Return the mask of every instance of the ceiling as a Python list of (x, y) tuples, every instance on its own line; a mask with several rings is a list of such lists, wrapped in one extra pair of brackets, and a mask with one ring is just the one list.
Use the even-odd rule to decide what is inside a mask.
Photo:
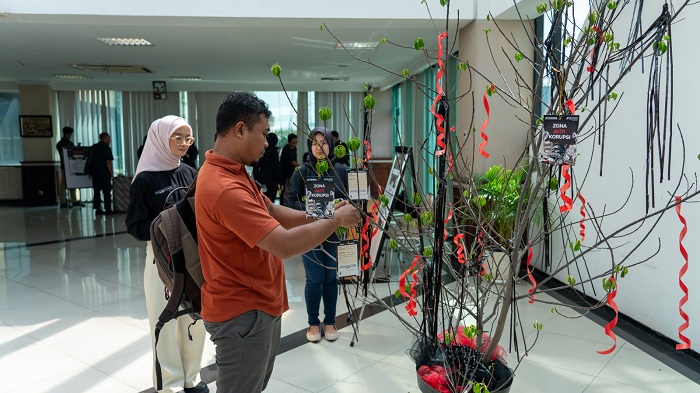
[[(166, 81), (168, 91), (281, 90), (280, 81), (270, 73), (271, 64), (281, 64), (284, 87), (289, 90), (310, 91), (362, 91), (366, 83), (376, 88), (385, 89), (401, 80), (400, 73), (404, 67), (415, 73), (426, 67), (429, 61), (423, 53), (412, 48), (414, 39), (421, 36), (434, 57), (439, 29), (428, 19), (290, 18), (151, 16), (61, 15), (0, 13), (0, 90), (16, 90), (19, 85), (47, 84), (56, 90), (101, 89), (144, 91), (152, 90), (152, 81)], [(343, 41), (379, 41), (383, 38), (409, 48), (402, 48), (386, 43), (375, 49), (345, 51), (336, 49), (336, 38)], [(110, 46), (99, 41), (101, 37), (144, 38), (154, 45), (149, 47), (124, 47)], [(104, 66), (134, 66), (150, 71), (138, 73), (119, 72)], [(67, 80), (56, 78), (55, 74), (78, 74), (91, 78), (84, 80)], [(199, 76), (201, 81), (177, 81), (172, 76)], [(455, 19), (451, 24), (451, 33), (458, 26)], [(370, 61), (386, 70), (362, 62)], [(92, 65), (98, 68), (76, 67), (79, 65)], [(321, 78), (342, 78), (328, 81)], [(461, 20), (460, 27), (469, 22)], [(323, 22), (327, 29), (319, 28)]]

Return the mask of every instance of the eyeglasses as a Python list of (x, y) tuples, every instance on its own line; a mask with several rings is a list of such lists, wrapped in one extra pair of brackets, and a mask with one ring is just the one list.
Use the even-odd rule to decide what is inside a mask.
[(169, 139), (175, 140), (174, 141), (179, 145), (185, 145), (189, 146), (193, 144), (195, 142), (195, 138), (191, 137), (188, 137), (184, 138), (181, 136), (174, 136)]

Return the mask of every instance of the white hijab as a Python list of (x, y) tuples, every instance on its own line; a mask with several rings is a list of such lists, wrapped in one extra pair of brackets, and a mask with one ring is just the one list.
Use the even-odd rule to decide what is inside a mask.
[(180, 164), (180, 157), (173, 154), (170, 148), (170, 137), (178, 128), (185, 127), (191, 131), (193, 131), (185, 119), (177, 116), (169, 115), (154, 121), (150, 126), (147, 137), (141, 157), (138, 162), (137, 168), (133, 179), (135, 180), (139, 173), (144, 172), (156, 172), (172, 170), (177, 168)]

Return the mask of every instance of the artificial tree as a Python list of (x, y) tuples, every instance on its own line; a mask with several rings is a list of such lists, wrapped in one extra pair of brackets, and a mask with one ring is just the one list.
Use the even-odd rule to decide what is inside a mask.
[[(490, 25), (483, 32), (497, 72), (496, 78), (460, 59), (456, 71), (446, 69), (455, 32), (437, 34), (438, 49), (426, 49), (427, 38), (418, 38), (405, 49), (422, 51), (429, 62), (437, 62), (439, 69), (435, 84), (422, 84), (408, 69), (394, 70), (375, 65), (412, 83), (433, 101), (430, 111), (435, 120), (432, 137), (436, 139), (436, 148), (422, 164), (435, 176), (435, 203), (427, 204), (427, 194), (434, 190), (417, 189), (411, 199), (421, 213), (419, 217), (405, 215), (405, 220), (419, 229), (428, 247), (418, 249), (415, 242), (404, 242), (410, 235), (402, 225), (390, 225), (385, 232), (389, 246), (410, 257), (400, 261), (403, 273), (396, 289), (397, 297), (407, 301), (408, 316), (392, 302), (383, 302), (375, 291), (360, 291), (385, 305), (417, 336), (412, 352), (418, 366), (437, 363), (452, 371), (445, 373), (449, 390), (493, 388), (492, 377), (483, 374), (506, 334), (511, 340), (517, 339), (514, 369), (533, 344), (524, 342), (522, 326), (518, 326), (518, 300), (537, 301), (537, 296), (555, 276), (585, 262), (587, 254), (602, 250), (611, 254), (611, 264), (588, 275), (568, 274), (564, 291), (596, 285), (608, 295), (587, 309), (613, 304), (619, 281), (630, 269), (654, 256), (632, 257), (636, 247), (622, 253), (611, 244), (644, 221), (655, 221), (679, 204), (697, 198), (697, 186), (684, 182), (683, 166), (674, 172), (670, 164), (673, 141), (682, 141), (681, 129), (672, 125), (672, 24), (690, 3), (684, 0), (674, 9), (666, 4), (655, 9), (660, 15), (650, 26), (641, 26), (641, 7), (611, 0), (593, 0), (583, 21), (574, 17), (578, 1), (552, 0), (526, 10), (514, 6), (521, 18), (521, 43), (490, 15), (485, 17)], [(605, 140), (605, 125), (624, 96), (618, 85), (643, 58), (649, 68), (649, 96), (644, 110), (649, 118), (646, 136), (648, 143), (644, 165), (647, 207), (634, 218), (619, 219), (614, 229), (604, 228), (602, 221), (613, 221), (626, 206), (612, 213), (584, 201), (585, 178), (597, 169), (602, 177)], [(496, 96), (521, 113), (522, 128), (511, 133), (523, 142), (517, 159), (484, 174), (475, 173), (475, 163), (488, 155), (489, 100)], [(599, 167), (594, 167), (592, 157), (578, 157), (575, 165), (554, 160), (551, 146), (542, 147), (544, 115), (579, 116), (575, 140), (578, 145), (595, 144), (601, 150)], [(354, 137), (363, 141), (364, 151), (354, 142), (354, 162), (372, 172), (370, 150), (372, 143), (371, 115), (374, 99), (370, 93), (364, 98), (369, 120), (365, 130), (356, 130)], [(532, 278), (530, 264), (534, 251), (548, 252), (548, 244), (558, 239), (564, 246), (558, 254), (549, 256), (553, 266), (538, 283)], [(487, 250), (499, 250), (507, 253), (508, 269), (489, 275), (481, 270)], [(466, 129), (450, 131), (451, 110), (458, 102), (470, 100), (472, 111)], [(447, 72), (458, 72), (461, 79), (468, 80), (469, 89), (448, 98)], [(542, 15), (552, 26), (539, 40), (528, 15)], [(654, 192), (658, 180), (677, 182), (672, 196), (662, 197)], [(367, 212), (365, 232), (378, 224), (377, 209), (361, 209)], [(635, 241), (641, 244), (653, 232), (654, 227), (635, 230)], [(493, 48), (488, 36), (499, 34), (507, 44)], [(475, 113), (482, 102), (487, 120), (477, 123)], [(454, 11), (447, 0), (439, 0), (447, 15)], [(525, 293), (519, 293), (520, 282), (533, 283)], [(500, 52), (510, 59), (507, 65), (495, 60)], [(611, 189), (611, 193), (632, 194), (632, 189)], [(321, 28), (342, 45), (328, 25)], [(464, 316), (469, 316), (474, 325), (460, 326)], [(527, 68), (537, 76), (532, 81), (524, 77)], [(622, 23), (622, 15), (637, 22), (630, 26)], [(551, 89), (544, 95), (543, 82), (551, 81)], [(373, 63), (348, 51), (358, 62)], [(575, 150), (566, 150), (570, 160), (576, 158)], [(506, 67), (515, 77), (510, 80), (504, 76)], [(385, 38), (381, 44), (402, 46)], [(407, 319), (416, 319), (419, 327), (415, 329)], [(281, 81), (280, 67), (272, 68)], [(425, 3), (429, 11), (438, 1)], [(389, 203), (381, 195), (376, 204)], [(574, 307), (562, 301), (558, 307)], [(455, 347), (468, 349), (459, 354)], [(577, 200), (581, 209), (572, 209)], [(543, 325), (535, 323), (537, 332)], [(521, 265), (527, 265), (523, 276)]]

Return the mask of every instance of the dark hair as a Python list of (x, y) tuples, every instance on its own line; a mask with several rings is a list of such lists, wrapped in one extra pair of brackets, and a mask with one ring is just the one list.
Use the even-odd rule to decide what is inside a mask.
[(278, 138), (276, 134), (274, 132), (270, 132), (269, 134), (268, 132), (266, 139), (267, 139), (268, 147), (275, 148), (276, 148), (278, 142)]
[(336, 138), (339, 138), (339, 134), (336, 130), (332, 130), (334, 131), (331, 131), (332, 136)]
[(264, 115), (268, 120), (272, 114), (265, 102), (253, 94), (248, 92), (234, 92), (227, 95), (218, 110), (216, 121), (216, 133), (215, 137), (226, 135), (230, 129), (238, 123), (242, 121), (248, 128), (252, 128), (258, 121), (260, 115)]
[(62, 128), (62, 133), (64, 136), (69, 135), (74, 133), (74, 129), (72, 127), (66, 126)]
[(109, 133), (105, 132), (104, 132), (100, 134), (99, 133), (99, 138), (100, 140), (104, 140), (105, 138), (110, 137)]
[(287, 137), (287, 139), (288, 143), (293, 141), (294, 139), (298, 139), (297, 135), (295, 134), (289, 134)]

